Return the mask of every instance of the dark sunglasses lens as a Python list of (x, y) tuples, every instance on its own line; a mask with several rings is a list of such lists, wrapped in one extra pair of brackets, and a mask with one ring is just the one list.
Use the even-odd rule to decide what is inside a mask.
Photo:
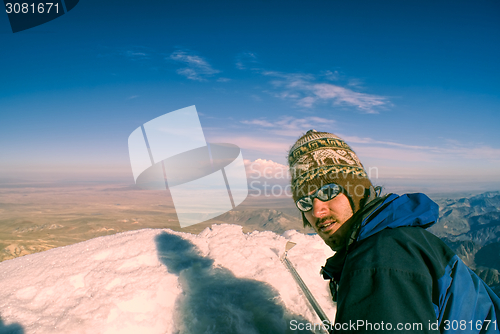
[(327, 201), (329, 199), (330, 193), (330, 188), (322, 188), (318, 190), (316, 197), (322, 201)]
[(341, 190), (340, 186), (339, 186), (336, 184), (332, 184), (331, 186), (330, 184), (331, 197), (338, 196), (336, 195), (340, 194)]
[(296, 204), (299, 209), (300, 210), (306, 212), (312, 209), (312, 201), (310, 197), (305, 197), (307, 198), (302, 198), (298, 200)]
[(313, 206), (313, 199), (316, 198), (320, 199), (322, 201), (327, 201), (337, 196), (340, 192), (340, 187), (336, 184), (328, 184), (318, 190), (315, 194), (299, 199), (296, 203), (296, 205), (301, 211), (306, 212), (311, 210)]
[(318, 191), (317, 196), (320, 200), (325, 201), (330, 200), (337, 196), (340, 192), (340, 188), (338, 185), (334, 184), (330, 184), (324, 187), (323, 187), (319, 190)]

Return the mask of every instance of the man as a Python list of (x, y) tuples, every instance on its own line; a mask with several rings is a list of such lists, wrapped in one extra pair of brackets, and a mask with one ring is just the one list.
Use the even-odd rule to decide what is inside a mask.
[(438, 206), (423, 194), (410, 194), (399, 196), (392, 194), (380, 196), (371, 183), (363, 166), (354, 152), (341, 138), (329, 133), (310, 130), (293, 144), (288, 156), (292, 179), (293, 198), (302, 215), (305, 226), (311, 226), (318, 234), (336, 253), (322, 269), (323, 278), (332, 280), (330, 285), (334, 299), (338, 303), (334, 332), (358, 332), (362, 333), (388, 331), (411, 333), (500, 333), (500, 300), (483, 281), (478, 278), (440, 239), (425, 230), (438, 220)]

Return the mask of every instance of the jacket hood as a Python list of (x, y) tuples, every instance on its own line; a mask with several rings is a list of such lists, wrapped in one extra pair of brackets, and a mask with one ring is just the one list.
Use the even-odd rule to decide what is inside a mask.
[(359, 241), (364, 239), (387, 228), (395, 228), (405, 226), (418, 226), (424, 228), (428, 228), (436, 222), (439, 216), (439, 206), (424, 194), (418, 193), (408, 194), (400, 196), (393, 194), (389, 195), (372, 213), (363, 220), (359, 233), (356, 240)]

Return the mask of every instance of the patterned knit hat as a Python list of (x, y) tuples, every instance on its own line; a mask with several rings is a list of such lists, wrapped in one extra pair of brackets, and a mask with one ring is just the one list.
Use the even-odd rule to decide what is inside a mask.
[(349, 198), (353, 214), (360, 209), (361, 203), (367, 191), (372, 185), (363, 166), (354, 152), (341, 138), (333, 134), (325, 132), (319, 132), (315, 130), (309, 130), (306, 134), (299, 138), (289, 151), (288, 161), (292, 178), (291, 185), (294, 201), (315, 191), (324, 185), (334, 183), (342, 187), (345, 195)]

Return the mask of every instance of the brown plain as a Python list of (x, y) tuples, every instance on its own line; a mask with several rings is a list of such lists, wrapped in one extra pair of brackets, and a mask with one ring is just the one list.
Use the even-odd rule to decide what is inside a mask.
[(181, 229), (168, 191), (158, 191), (140, 190), (130, 185), (80, 184), (43, 184), (12, 183), (0, 185), (0, 262), (9, 259), (54, 248), (73, 244), (101, 236), (109, 235), (121, 232), (146, 228), (164, 228), (196, 234), (213, 224), (228, 223), (242, 225), (244, 233), (256, 230), (269, 230), (280, 233), (288, 229), (296, 229), (302, 232), (309, 232), (302, 228), (301, 219), (290, 198), (271, 198), (250, 196), (236, 209), (208, 221)]

